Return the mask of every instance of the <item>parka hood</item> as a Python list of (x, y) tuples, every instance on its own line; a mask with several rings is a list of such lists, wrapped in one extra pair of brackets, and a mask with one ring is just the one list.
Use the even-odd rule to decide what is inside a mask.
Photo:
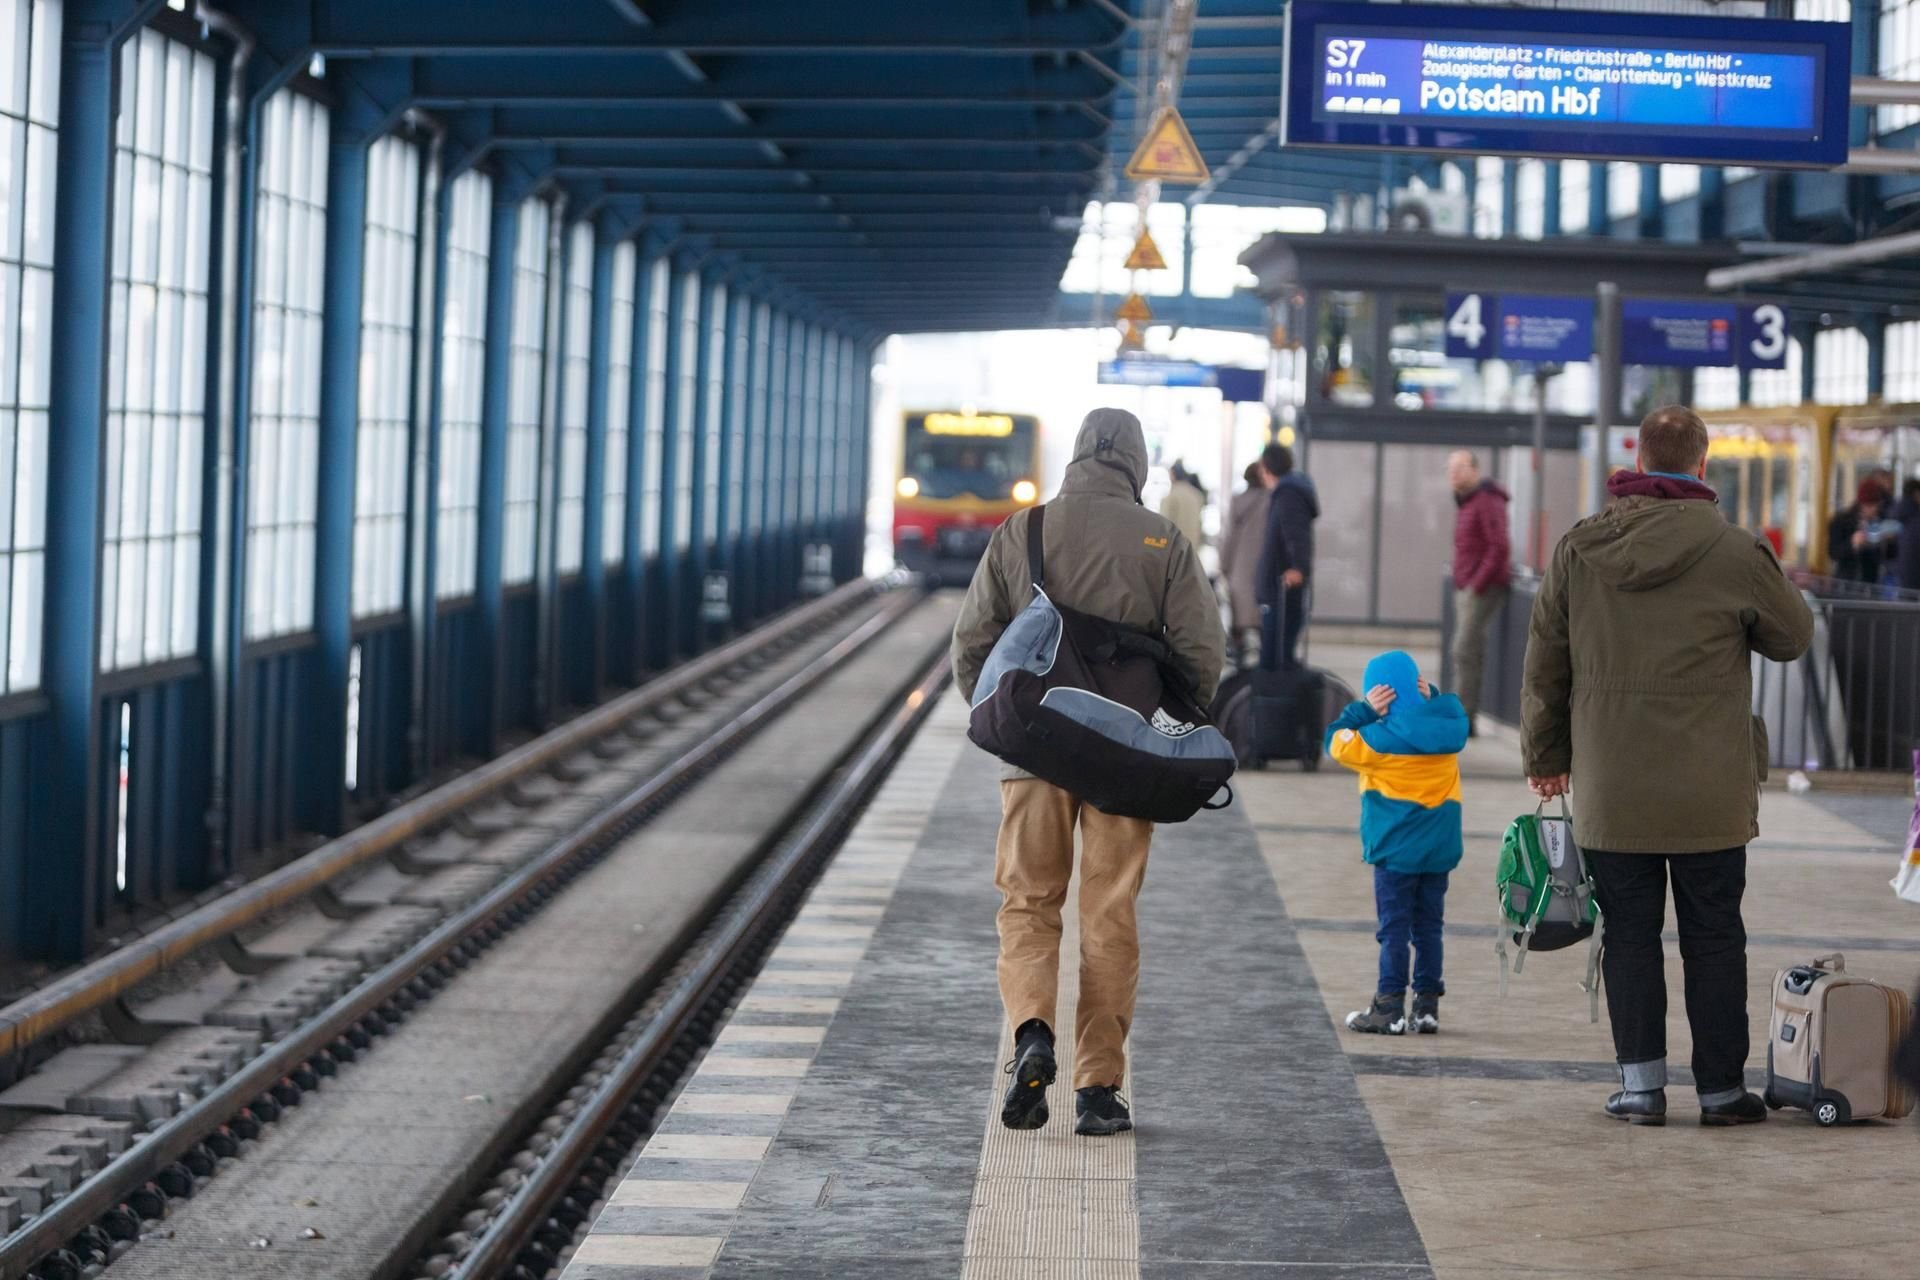
[(1713, 502), (1630, 496), (1617, 499), (1600, 514), (1575, 526), (1567, 535), (1568, 549), (1610, 586), (1627, 591), (1651, 590), (1677, 579), (1707, 555), (1728, 527)]
[(1148, 475), (1149, 463), (1144, 433), (1138, 419), (1128, 411), (1104, 407), (1088, 413), (1075, 440), (1073, 456), (1067, 468), (1060, 493), (1101, 493), (1125, 498), (1138, 504)]

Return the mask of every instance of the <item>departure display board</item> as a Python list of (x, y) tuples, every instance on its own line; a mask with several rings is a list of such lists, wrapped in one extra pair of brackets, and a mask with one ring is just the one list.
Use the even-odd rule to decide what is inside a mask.
[(1286, 144), (1813, 167), (1836, 166), (1846, 160), (1851, 27), (1847, 24), (1526, 9), (1294, 2), (1289, 7), (1282, 138)]

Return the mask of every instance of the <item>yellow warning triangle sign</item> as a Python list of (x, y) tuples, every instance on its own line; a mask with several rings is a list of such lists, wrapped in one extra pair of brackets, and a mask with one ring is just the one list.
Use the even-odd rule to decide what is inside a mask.
[(1154, 179), (1183, 184), (1198, 184), (1208, 179), (1209, 171), (1199, 150), (1177, 110), (1171, 107), (1160, 110), (1123, 171), (1130, 180)]
[(1130, 293), (1115, 311), (1115, 319), (1133, 322), (1144, 322), (1151, 319), (1152, 313), (1143, 298), (1137, 293)]
[(1164, 270), (1168, 265), (1149, 232), (1143, 229), (1139, 237), (1123, 265), (1126, 270)]

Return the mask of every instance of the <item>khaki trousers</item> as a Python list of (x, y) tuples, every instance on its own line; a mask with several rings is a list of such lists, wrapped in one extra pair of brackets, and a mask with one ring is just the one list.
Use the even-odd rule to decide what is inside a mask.
[(1073, 869), (1076, 824), (1082, 840), (1079, 909), (1080, 970), (1073, 1069), (1074, 1088), (1121, 1084), (1125, 1071), (1125, 1050), (1138, 986), (1139, 950), (1134, 904), (1143, 882), (1153, 823), (1104, 814), (1049, 783), (1034, 779), (1002, 781), (1003, 817), (997, 845), (995, 881), (1004, 898), (997, 917), (1000, 942), (998, 976), (1005, 1013), (1014, 1028), (1035, 1017), (1055, 1028), (1063, 909)]

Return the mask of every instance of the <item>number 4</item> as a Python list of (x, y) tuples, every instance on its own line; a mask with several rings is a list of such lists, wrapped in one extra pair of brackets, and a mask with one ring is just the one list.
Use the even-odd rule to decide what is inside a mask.
[(1486, 328), (1482, 318), (1482, 295), (1471, 293), (1463, 296), (1459, 305), (1447, 321), (1447, 332), (1475, 352), (1479, 351), (1486, 335)]

